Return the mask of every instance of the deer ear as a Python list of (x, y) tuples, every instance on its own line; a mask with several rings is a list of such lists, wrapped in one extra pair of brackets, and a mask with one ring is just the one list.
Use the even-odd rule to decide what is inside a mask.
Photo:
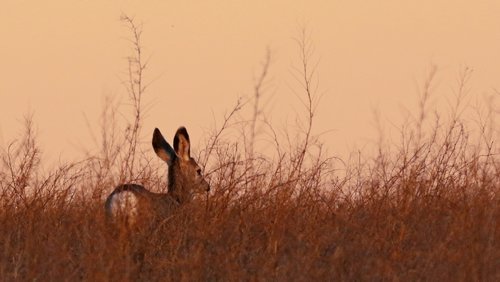
[(188, 133), (185, 127), (180, 127), (177, 131), (174, 137), (174, 149), (178, 156), (187, 161), (188, 160), (190, 159), (190, 142)]
[(158, 128), (155, 128), (153, 135), (152, 144), (154, 150), (158, 157), (166, 162), (170, 167), (177, 156), (175, 152), (172, 148), (164, 138)]

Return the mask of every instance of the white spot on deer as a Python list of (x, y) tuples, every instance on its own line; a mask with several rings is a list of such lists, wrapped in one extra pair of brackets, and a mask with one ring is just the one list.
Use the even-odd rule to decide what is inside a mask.
[(136, 222), (138, 214), (138, 198), (133, 192), (129, 191), (122, 191), (121, 193), (117, 193), (112, 196), (111, 203), (110, 208), (111, 206), (111, 213), (114, 218), (118, 218), (120, 216), (126, 216), (127, 220), (130, 224), (134, 224)]

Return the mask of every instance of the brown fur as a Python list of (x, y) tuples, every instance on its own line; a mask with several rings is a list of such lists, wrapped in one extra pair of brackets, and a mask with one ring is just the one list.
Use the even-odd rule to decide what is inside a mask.
[[(152, 144), (155, 151), (158, 156), (168, 164), (168, 193), (154, 193), (148, 190), (143, 186), (135, 184), (124, 184), (117, 187), (114, 190), (108, 197), (105, 203), (105, 210), (108, 218), (114, 218), (118, 216), (137, 217), (141, 219), (148, 217), (166, 218), (170, 214), (179, 206), (190, 201), (195, 193), (204, 192), (208, 192), (210, 188), (201, 173), (201, 169), (193, 158), (190, 157), (190, 142), (188, 133), (184, 127), (180, 127), (177, 131), (174, 137), (174, 146), (175, 150), (168, 144), (158, 129), (154, 129)], [(125, 193), (132, 193), (136, 201), (132, 204), (124, 203)], [(136, 218), (134, 218), (128, 222), (137, 222)], [(138, 212), (133, 212), (135, 208)]]

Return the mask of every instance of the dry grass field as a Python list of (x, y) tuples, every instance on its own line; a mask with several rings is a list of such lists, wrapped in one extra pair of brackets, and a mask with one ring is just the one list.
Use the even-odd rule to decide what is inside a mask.
[[(222, 126), (207, 133), (205, 146), (198, 146), (196, 157), (212, 187), (210, 193), (198, 195), (193, 202), (179, 208), (177, 212), (153, 225), (145, 224), (139, 228), (109, 224), (104, 218), (104, 200), (117, 184), (127, 182), (139, 183), (154, 191), (163, 191), (166, 186), (166, 171), (150, 148), (140, 149), (138, 138), (141, 126), (140, 98), (143, 92), (141, 85), (130, 84), (129, 95), (136, 102), (132, 122), (123, 130), (114, 127), (109, 109), (103, 112), (102, 149), (80, 161), (66, 163), (47, 171), (41, 165), (41, 153), (31, 119), (27, 118), (25, 133), (2, 150), (0, 172), (0, 281), (324, 281), (500, 281), (500, 164), (498, 143), (494, 143), (498, 128), (489, 125), (490, 117), (472, 126), (462, 120), (457, 111), (452, 110), (447, 120), (425, 116), (425, 106), (415, 120), (401, 127), (401, 139), (380, 145), (375, 156), (358, 155), (350, 160), (341, 160), (326, 153), (320, 140), (313, 133), (314, 108), (317, 98), (311, 90), (308, 69), (304, 67), (304, 118), (297, 132), (284, 132), (269, 127), (267, 136), (275, 143), (272, 155), (259, 154), (253, 143), (257, 134), (256, 125), (260, 120), (256, 109), (248, 122), (234, 121), (243, 106), (238, 104)], [(143, 68), (140, 60), (131, 60), (131, 77), (137, 75), (140, 82)], [(258, 110), (260, 87), (256, 84), (254, 106)], [(303, 65), (307, 66), (307, 52), (302, 52)], [(231, 130), (246, 133), (241, 135), (227, 134)], [(428, 98), (424, 86), (422, 106)]]
[(209, 145), (200, 152), (198, 159), (207, 160), (205, 170), (212, 186), (211, 192), (182, 207), (173, 216), (163, 219), (158, 225), (137, 229), (106, 224), (103, 207), (104, 199), (117, 183), (124, 181), (140, 183), (156, 191), (162, 191), (166, 185), (165, 167), (156, 167), (143, 153), (135, 161), (134, 178), (126, 176), (130, 169), (121, 162), (130, 157), (128, 152), (120, 151), (116, 154), (104, 153), (82, 161), (63, 165), (49, 172), (39, 169), (40, 151), (28, 121), (26, 135), (3, 152), (0, 188), (0, 276), (3, 281), (27, 281), (88, 280), (92, 281), (225, 280), (278, 280), (282, 281), (329, 280), (353, 281), (368, 280), (498, 281), (500, 277), (500, 196), (500, 164), (491, 140), (480, 145), (472, 146), (463, 125), (458, 121), (423, 138), (417, 143), (408, 142), (382, 150), (376, 157), (345, 165), (341, 173), (334, 168), (340, 161), (322, 155), (317, 143), (301, 141), (273, 159), (267, 159), (254, 153), (252, 159), (246, 158), (237, 143), (212, 137)]

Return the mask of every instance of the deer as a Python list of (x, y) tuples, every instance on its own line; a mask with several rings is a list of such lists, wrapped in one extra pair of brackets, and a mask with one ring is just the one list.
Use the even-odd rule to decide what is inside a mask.
[(167, 163), (168, 169), (168, 181), (166, 193), (158, 193), (152, 192), (141, 185), (129, 183), (118, 185), (107, 198), (105, 202), (105, 210), (106, 218), (116, 221), (119, 218), (125, 218), (128, 225), (135, 225), (140, 221), (145, 221), (149, 218), (163, 219), (174, 213), (177, 208), (190, 202), (196, 194), (210, 192), (210, 186), (203, 176), (201, 167), (197, 163), (190, 155), (190, 141), (188, 133), (185, 127), (180, 126), (175, 134), (173, 143), (174, 148), (166, 141), (158, 128), (154, 129), (152, 140), (152, 145), (155, 152), (159, 158)]

